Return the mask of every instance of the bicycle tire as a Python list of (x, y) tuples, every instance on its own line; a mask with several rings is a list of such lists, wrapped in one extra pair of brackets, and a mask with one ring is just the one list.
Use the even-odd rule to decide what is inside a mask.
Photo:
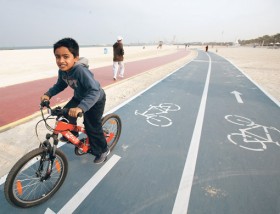
[(110, 150), (114, 150), (113, 149), (117, 143), (120, 137), (121, 133), (122, 126), (120, 117), (118, 115), (111, 113), (102, 118), (102, 123), (103, 131), (104, 131), (108, 146)]
[(164, 109), (167, 107), (167, 110), (170, 111), (179, 111), (181, 109), (180, 106), (176, 105), (178, 104), (168, 103), (162, 103), (158, 106)]
[(254, 122), (251, 120), (247, 118), (241, 116), (235, 115), (226, 115), (225, 118), (228, 122), (238, 125), (243, 126), (250, 126), (254, 125)]
[[(167, 117), (163, 116), (159, 115), (161, 116), (152, 117), (148, 119), (147, 120), (148, 123), (154, 126), (161, 127), (167, 127), (171, 125), (172, 125), (172, 123), (171, 119), (170, 119)], [(162, 120), (163, 119), (165, 120)]]
[[(258, 140), (256, 139), (255, 143), (254, 141), (250, 142), (245, 142), (244, 140), (244, 136), (240, 133), (232, 133), (227, 136), (228, 140), (235, 145), (239, 146), (239, 147), (247, 150), (254, 151), (258, 152), (263, 151), (267, 149), (267, 147), (264, 143), (256, 141)], [(250, 138), (250, 136), (247, 136), (247, 138)]]
[[(9, 173), (6, 180), (4, 188), (5, 196), (8, 202), (16, 206), (24, 208), (31, 207), (43, 203), (51, 197), (56, 193), (63, 183), (66, 177), (68, 170), (68, 164), (67, 159), (63, 152), (56, 148), (56, 158), (54, 159), (54, 163), (52, 167), (53, 170), (49, 178), (42, 180), (42, 175), (46, 175), (47, 170), (48, 166), (44, 168), (45, 164), (49, 165), (51, 161), (48, 158), (49, 153), (47, 152), (45, 148), (40, 147), (31, 151), (22, 157), (13, 167)], [(31, 177), (27, 175), (30, 170)], [(39, 169), (40, 167), (40, 171), (35, 169)], [(41, 160), (43, 162), (40, 164)], [(30, 190), (32, 192), (27, 192)], [(39, 187), (40, 185), (41, 189)]]

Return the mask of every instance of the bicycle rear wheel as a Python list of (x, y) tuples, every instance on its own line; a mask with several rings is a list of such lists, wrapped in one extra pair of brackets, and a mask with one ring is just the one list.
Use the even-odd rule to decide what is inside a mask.
[(241, 116), (235, 115), (226, 115), (225, 118), (227, 121), (237, 125), (244, 126), (250, 126), (254, 125), (254, 122), (247, 118)]
[(106, 115), (103, 119), (102, 117), (102, 125), (107, 144), (110, 150), (111, 150), (114, 148), (118, 141), (120, 136), (122, 127), (121, 122), (121, 121), (118, 115), (114, 114), (108, 114), (110, 115)]
[(168, 111), (176, 111), (180, 110), (180, 106), (176, 105), (178, 104), (168, 103), (162, 103), (158, 106)]
[(28, 153), (19, 160), (14, 166), (9, 173), (6, 180), (4, 190), (7, 201), (14, 205), (25, 208), (34, 206), (42, 203), (49, 199), (56, 191), (60, 188), (64, 181), (68, 171), (68, 165), (66, 156), (58, 149), (56, 149), (56, 156), (52, 163), (50, 156), (50, 153), (45, 150), (47, 149), (42, 147), (32, 151)]

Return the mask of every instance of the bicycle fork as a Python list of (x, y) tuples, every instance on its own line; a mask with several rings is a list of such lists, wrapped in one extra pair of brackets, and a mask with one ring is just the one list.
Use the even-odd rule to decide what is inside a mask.
[[(58, 142), (58, 134), (49, 134), (49, 132), (46, 136), (46, 140), (43, 143), (44, 152), (41, 156), (39, 167), (37, 172), (36, 173), (37, 177), (41, 177), (40, 181), (42, 181), (42, 182), (50, 178), (52, 172), (54, 161), (56, 158), (56, 150)], [(46, 173), (43, 177), (42, 174), (42, 173), (44, 169), (44, 162), (47, 161), (48, 161)], [(53, 146), (51, 146), (50, 139), (51, 138), (53, 138)]]

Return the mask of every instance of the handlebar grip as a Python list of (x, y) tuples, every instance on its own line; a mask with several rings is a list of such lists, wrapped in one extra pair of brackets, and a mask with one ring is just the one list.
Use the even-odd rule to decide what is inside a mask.
[[(66, 117), (70, 114), (68, 114), (69, 112), (69, 108), (63, 108), (63, 109), (59, 106), (55, 108), (52, 110), (52, 115), (55, 116), (62, 116), (62, 115)], [(78, 117), (82, 117), (83, 115), (82, 111), (81, 113), (80, 111), (77, 116)]]
[(50, 103), (50, 101), (48, 100), (44, 100), (40, 103), (41, 107), (49, 107)]
[[(64, 108), (63, 110), (62, 108), (63, 114), (63, 115), (67, 116), (69, 112), (69, 109), (68, 108)], [(83, 112), (79, 112), (77, 116), (78, 117), (82, 117), (83, 116)]]

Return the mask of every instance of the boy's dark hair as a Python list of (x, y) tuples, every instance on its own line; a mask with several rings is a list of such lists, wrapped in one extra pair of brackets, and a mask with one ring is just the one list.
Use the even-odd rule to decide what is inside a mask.
[(56, 49), (61, 47), (65, 47), (68, 48), (68, 49), (73, 55), (75, 57), (79, 56), (79, 46), (78, 44), (74, 39), (70, 38), (64, 38), (60, 40), (53, 45), (53, 51), (55, 52)]

